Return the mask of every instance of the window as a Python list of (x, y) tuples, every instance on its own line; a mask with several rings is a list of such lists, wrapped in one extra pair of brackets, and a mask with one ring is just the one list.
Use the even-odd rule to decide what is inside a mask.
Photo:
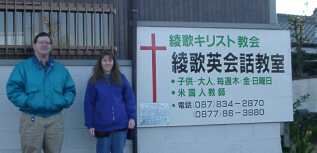
[(50, 13), (47, 11), (46, 11), (42, 13), (42, 22), (41, 20), (42, 24), (42, 27), (44, 32), (49, 32), (50, 31), (49, 27), (50, 29), (50, 25), (49, 18), (50, 20), (49, 15)]
[(87, 35), (85, 35), (87, 39), (86, 40), (86, 44), (88, 47), (92, 46), (92, 40), (93, 42), (92, 37), (92, 13), (86, 13), (85, 16), (86, 14), (85, 19), (85, 27), (86, 25), (85, 30), (85, 34)]
[(60, 23), (59, 21), (59, 48), (66, 48), (68, 47), (67, 38), (67, 29), (66, 22), (67, 24), (66, 12), (60, 12), (59, 15), (60, 13), (59, 19)]
[(75, 47), (76, 45), (75, 41), (76, 43), (75, 37), (76, 39), (76, 34), (75, 19), (75, 14), (74, 12), (70, 12), (68, 15), (68, 27), (69, 31), (68, 29), (69, 39), (69, 44), (73, 49), (74, 45)]
[(50, 17), (50, 21), (49, 28), (50, 32), (53, 42), (53, 46), (59, 46), (58, 37), (59, 27), (58, 16), (57, 12), (51, 12)]
[(16, 40), (16, 45), (24, 45), (24, 41), (23, 36), (24, 38), (23, 27), (23, 12), (16, 12), (16, 16), (15, 20), (16, 24), (15, 23), (16, 27), (16, 34), (15, 32), (16, 36), (15, 34)]
[(100, 13), (96, 13), (95, 15), (94, 13), (94, 35), (95, 33), (94, 38), (94, 46), (99, 47), (102, 45), (100, 41), (101, 41), (101, 29), (100, 31), (101, 24), (100, 26), (101, 22), (101, 15)]
[(14, 35), (14, 18), (13, 18), (14, 13), (13, 11), (10, 11), (6, 12), (6, 22), (7, 34), (6, 38), (7, 36), (7, 45), (12, 45), (16, 44), (13, 42), (15, 42)]
[(32, 15), (33, 26), (32, 26), (33, 28), (32, 33), (33, 33), (32, 37), (34, 37), (41, 31), (40, 29), (40, 25), (42, 25), (40, 21), (40, 12), (32, 12), (33, 14), (32, 13), (33, 17)]
[(109, 33), (108, 28), (105, 27), (109, 27), (109, 23), (108, 20), (109, 22), (108, 18), (108, 14), (103, 14), (102, 17), (102, 25), (101, 23), (102, 27), (101, 28), (103, 36), (103, 44), (104, 46), (108, 46), (109, 44)]
[(0, 45), (5, 45), (5, 27), (4, 22), (5, 24), (4, 19), (5, 21), (4, 13), (2, 10), (0, 13)]
[(24, 32), (25, 30), (24, 36), (26, 45), (31, 45), (32, 43), (32, 21), (31, 12), (25, 12), (24, 17), (24, 19), (25, 23), (23, 24), (25, 29)]
[(79, 47), (90, 48), (97, 47), (95, 48), (109, 47), (111, 34), (109, 30), (111, 26), (111, 19), (107, 13), (76, 12), (60, 12), (52, 11), (54, 12), (44, 11), (6, 11), (0, 11), (0, 33), (0, 45), (32, 45), (32, 41), (35, 35), (36, 35), (41, 31), (48, 32), (51, 34), (53, 42), (53, 46), (61, 48), (67, 48), (69, 47), (74, 48)]
[(108, 27), (109, 25), (108, 34), (107, 36), (108, 40), (108, 45), (110, 46), (114, 44), (114, 42), (113, 37), (114, 39), (113, 33), (114, 35), (113, 30), (110, 31), (109, 29), (113, 29), (113, 27), (114, 17), (112, 15), (108, 15)]
[[(113, 44), (112, 36), (113, 32), (108, 28), (113, 28), (113, 15), (108, 12), (104, 12), (104, 10), (100, 10), (95, 12), (88, 12), (84, 9), (80, 8), (78, 11), (70, 10), (64, 10), (58, 11), (53, 9), (41, 10), (46, 8), (44, 7), (40, 9), (35, 7), (25, 7), (24, 9), (18, 8), (12, 8), (4, 10), (0, 10), (0, 52), (5, 55), (8, 54), (8, 56), (1, 56), (0, 58), (23, 57), (30, 55), (32, 48), (32, 41), (35, 36), (42, 31), (50, 33), (52, 38), (54, 54), (52, 55), (63, 58), (70, 58), (70, 56), (80, 57), (95, 56), (102, 49), (110, 49)], [(6, 53), (13, 51), (12, 53)], [(21, 52), (15, 52), (17, 51), (23, 51)], [(2, 53), (3, 51), (7, 52)]]
[(76, 22), (77, 26), (77, 36), (78, 46), (84, 46), (84, 38), (83, 40), (84, 32), (84, 22), (83, 18), (84, 14), (83, 16), (84, 13), (77, 13), (77, 24)]

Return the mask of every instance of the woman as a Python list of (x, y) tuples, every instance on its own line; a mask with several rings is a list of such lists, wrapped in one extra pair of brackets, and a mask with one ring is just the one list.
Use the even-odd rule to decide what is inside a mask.
[(86, 90), (84, 105), (85, 117), (85, 124), (91, 135), (97, 137), (96, 153), (123, 153), (124, 148), (127, 135), (127, 130), (135, 127), (136, 108), (135, 97), (127, 79), (120, 71), (114, 55), (112, 52), (106, 52), (100, 56), (93, 70), (93, 73), (89, 80)]

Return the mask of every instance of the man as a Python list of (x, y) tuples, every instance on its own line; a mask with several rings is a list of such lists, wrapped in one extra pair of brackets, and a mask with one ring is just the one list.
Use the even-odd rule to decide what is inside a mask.
[(36, 35), (33, 41), (34, 56), (16, 65), (11, 74), (7, 83), (7, 98), (16, 106), (17, 106), (22, 113), (20, 121), (20, 127), (21, 145), (22, 153), (40, 153), (43, 148), (44, 153), (60, 153), (62, 146), (64, 134), (64, 118), (62, 112), (63, 109), (68, 108), (72, 105), (76, 93), (74, 83), (67, 69), (61, 64), (53, 60), (50, 56), (50, 52), (52, 44), (52, 39), (48, 33), (43, 32)]

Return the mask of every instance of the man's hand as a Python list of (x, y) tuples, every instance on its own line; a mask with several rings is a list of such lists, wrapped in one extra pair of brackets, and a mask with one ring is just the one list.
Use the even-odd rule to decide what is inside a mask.
[(91, 128), (90, 127), (89, 132), (91, 136), (95, 136), (95, 128)]
[(135, 127), (135, 120), (133, 119), (131, 119), (129, 120), (128, 129), (134, 129)]

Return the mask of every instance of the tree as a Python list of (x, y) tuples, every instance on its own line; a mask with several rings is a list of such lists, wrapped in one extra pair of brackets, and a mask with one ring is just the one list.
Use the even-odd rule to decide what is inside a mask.
[(307, 39), (304, 35), (304, 29), (305, 17), (303, 16), (290, 16), (289, 19), (289, 28), (291, 31), (292, 43), (294, 44), (295, 48), (295, 53), (296, 51), (295, 57), (295, 61), (292, 63), (295, 64), (294, 75), (294, 76), (298, 78), (303, 76), (304, 59), (303, 58), (304, 51), (303, 50), (303, 45), (306, 41), (307, 43)]

